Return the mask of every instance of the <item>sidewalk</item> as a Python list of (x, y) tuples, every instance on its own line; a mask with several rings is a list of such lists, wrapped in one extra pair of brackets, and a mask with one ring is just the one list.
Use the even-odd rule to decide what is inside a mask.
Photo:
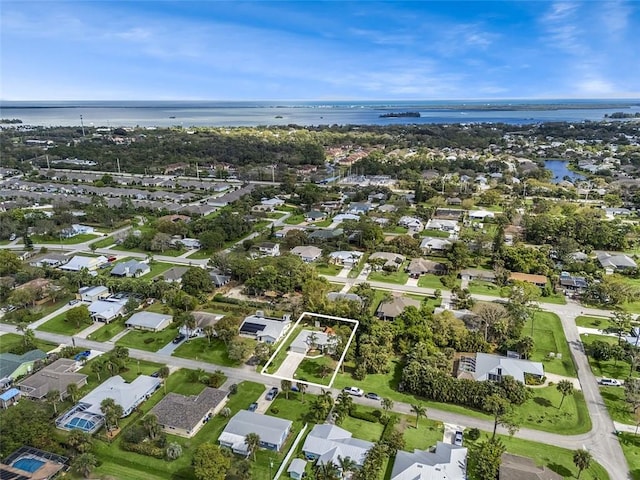
[(130, 328), (124, 328), (126, 329), (116, 335), (107, 342), (108, 343), (114, 343), (116, 342), (127, 334), (130, 330)]
[(92, 333), (96, 331), (101, 328), (104, 324), (100, 322), (93, 322), (93, 324), (75, 335), (75, 337), (80, 338), (86, 338)]

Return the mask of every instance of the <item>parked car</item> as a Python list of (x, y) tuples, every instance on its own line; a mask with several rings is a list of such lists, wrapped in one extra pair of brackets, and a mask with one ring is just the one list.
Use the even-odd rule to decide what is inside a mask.
[(276, 387), (272, 387), (267, 393), (265, 398), (270, 401), (271, 400), (272, 400), (278, 395), (279, 389)]
[(463, 444), (463, 432), (461, 431), (456, 431), (454, 435), (454, 439), (453, 444), (458, 446), (462, 446)]
[(68, 302), (69, 305), (74, 305), (80, 302), (79, 301), (78, 299), (73, 299)]
[(364, 391), (361, 389), (357, 387), (344, 387), (343, 391), (350, 394), (354, 396), (362, 397), (364, 395)]
[(622, 382), (616, 379), (607, 378), (603, 378), (599, 381), (600, 385), (607, 386), (622, 386)]
[(90, 350), (86, 350), (75, 355), (74, 358), (75, 361), (81, 361), (87, 358), (91, 355), (91, 351)]
[(248, 411), (253, 412), (257, 409), (258, 405), (256, 402), (254, 402), (248, 407)]
[(382, 399), (378, 394), (371, 392), (369, 392), (364, 395), (365, 397), (366, 398), (374, 400), (381, 401)]
[(109, 261), (107, 262), (113, 262), (117, 260), (117, 257), (115, 256), (109, 256), (107, 260)]
[(156, 378), (158, 378), (160, 376), (160, 372), (159, 370), (154, 372), (149, 376)]
[(9, 238), (10, 241), (14, 241), (16, 238), (16, 234), (14, 233), (12, 233)]
[(174, 344), (177, 344), (183, 341), (187, 337), (183, 334), (180, 334), (174, 338), (173, 341)]

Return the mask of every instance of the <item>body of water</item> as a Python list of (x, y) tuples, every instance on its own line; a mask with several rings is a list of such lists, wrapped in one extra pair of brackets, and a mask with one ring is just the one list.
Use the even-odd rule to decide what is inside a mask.
[[(302, 126), (335, 125), (453, 124), (464, 123), (490, 123), (529, 124), (545, 122), (561, 122), (602, 121), (606, 114), (622, 111), (629, 113), (640, 112), (640, 101), (575, 100), (557, 101), (469, 102), (437, 101), (429, 102), (282, 102), (141, 102), (0, 102), (0, 118), (18, 118), (28, 125), (49, 126), (81, 126), (81, 120), (84, 126), (107, 127), (129, 126), (158, 127), (181, 126), (249, 126), (297, 124)], [(381, 114), (390, 113), (419, 112), (421, 117), (392, 117), (380, 118)]]
[(553, 174), (552, 183), (559, 183), (563, 181), (567, 177), (569, 181), (573, 182), (586, 179), (580, 174), (568, 169), (569, 162), (565, 160), (555, 159), (545, 160), (545, 168), (551, 171)]

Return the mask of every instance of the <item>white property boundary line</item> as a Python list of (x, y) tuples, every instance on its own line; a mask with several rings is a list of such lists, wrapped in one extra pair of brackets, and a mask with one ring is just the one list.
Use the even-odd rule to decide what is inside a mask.
[[(295, 323), (291, 328), (287, 336), (281, 340), (278, 347), (264, 366), (260, 373), (263, 375), (284, 380), (289, 380), (293, 382), (298, 382), (324, 389), (331, 388), (343, 362), (349, 348), (352, 342), (359, 325), (359, 321), (347, 318), (309, 312), (303, 312)], [(306, 316), (315, 317), (351, 323), (355, 325), (331, 378), (328, 385), (320, 384), (292, 378), (280, 376), (273, 374), (266, 373), (267, 369), (280, 351), (287, 342), (289, 338), (294, 332), (296, 328)]]

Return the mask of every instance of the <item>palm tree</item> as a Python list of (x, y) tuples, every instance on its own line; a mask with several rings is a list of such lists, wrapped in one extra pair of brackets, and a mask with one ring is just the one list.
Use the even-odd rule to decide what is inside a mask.
[(73, 469), (79, 473), (85, 478), (89, 476), (97, 464), (97, 459), (93, 454), (89, 453), (84, 453), (75, 458), (73, 465)]
[(183, 451), (181, 445), (177, 443), (173, 442), (168, 445), (168, 446), (166, 450), (166, 456), (168, 460), (174, 460), (178, 458), (182, 455)]
[(296, 382), (296, 385), (301, 395), (301, 403), (304, 403), (304, 394), (307, 388), (307, 385), (303, 382)]
[(256, 459), (256, 452), (259, 447), (260, 442), (260, 438), (258, 434), (254, 433), (250, 433), (246, 435), (244, 442), (247, 447), (249, 455), (253, 454), (254, 462)]
[(348, 456), (346, 457), (338, 456), (338, 465), (341, 472), (341, 478), (347, 478), (348, 474), (354, 471), (357, 467), (357, 463), (352, 459)]
[(567, 395), (573, 395), (575, 390), (573, 384), (570, 380), (560, 380), (556, 386), (557, 390), (561, 393), (562, 397), (560, 404), (558, 408), (559, 409), (561, 408), (564, 400)]
[(24, 329), (23, 338), (23, 343), (24, 349), (28, 351), (35, 347), (35, 334), (33, 330), (29, 328)]
[(417, 405), (411, 405), (411, 407), (410, 411), (416, 415), (416, 429), (418, 428), (418, 424), (419, 420), (420, 417), (424, 417), (427, 418), (427, 411), (426, 407), (419, 405), (415, 404)]
[(165, 395), (167, 392), (166, 380), (170, 374), (170, 370), (168, 366), (163, 366), (158, 370), (159, 377), (163, 379), (164, 391)]
[(91, 365), (91, 371), (97, 375), (98, 382), (99, 381), (101, 381), (100, 374), (102, 372), (103, 368), (103, 362), (99, 360), (95, 360)]
[(88, 452), (91, 449), (93, 440), (90, 434), (81, 430), (74, 429), (69, 432), (67, 439), (67, 445), (80, 454)]
[(394, 402), (389, 398), (383, 398), (381, 402), (381, 405), (383, 409), (385, 412), (389, 412), (393, 407), (394, 406)]
[(290, 391), (291, 391), (292, 386), (292, 382), (289, 380), (283, 379), (281, 382), (281, 389), (284, 394), (285, 394), (285, 397), (288, 401), (288, 396)]
[(211, 325), (209, 325), (204, 327), (203, 331), (208, 340), (209, 344), (211, 343), (211, 339), (215, 336), (215, 330), (213, 326)]
[(323, 463), (317, 463), (315, 469), (315, 480), (340, 480), (341, 476), (339, 468), (335, 463), (331, 462), (327, 462)]
[(46, 399), (52, 404), (54, 409), (54, 412), (57, 416), (57, 403), (62, 400), (61, 399), (61, 395), (60, 391), (56, 390), (52, 390), (46, 393)]
[(145, 429), (147, 431), (148, 435), (151, 440), (155, 440), (160, 431), (160, 426), (158, 423), (157, 417), (153, 414), (149, 414), (144, 417), (142, 421), (142, 425)]
[(79, 386), (75, 383), (71, 383), (67, 385), (66, 392), (68, 394), (71, 399), (74, 404), (76, 400), (76, 397), (79, 391)]
[(580, 449), (575, 451), (574, 450), (573, 458), (573, 462), (579, 470), (578, 477), (576, 478), (580, 478), (581, 472), (589, 467), (592, 459), (590, 452), (584, 449)]

